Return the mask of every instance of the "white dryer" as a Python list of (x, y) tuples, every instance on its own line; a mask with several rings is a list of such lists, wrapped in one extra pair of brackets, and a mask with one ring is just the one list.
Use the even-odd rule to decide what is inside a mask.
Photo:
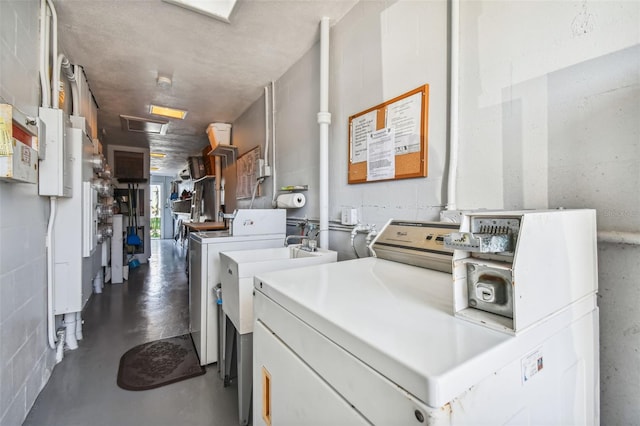
[[(352, 424), (356, 425), (545, 424), (599, 424), (598, 314), (595, 295), (597, 290), (594, 211), (552, 211), (548, 212), (502, 212), (482, 216), (481, 221), (509, 219), (511, 228), (473, 230), (474, 217), (466, 217), (462, 226), (465, 236), (496, 242), (506, 236), (510, 244), (499, 253), (479, 252), (463, 244), (463, 233), (450, 225), (414, 222), (391, 221), (372, 245), (377, 257), (313, 266), (301, 271), (280, 271), (256, 275), (254, 309), (254, 371), (253, 421), (255, 425)], [(521, 300), (510, 304), (524, 312), (525, 320), (512, 311), (510, 317), (497, 318), (491, 303), (506, 304), (504, 283), (517, 287), (520, 281), (507, 279), (506, 266), (536, 279), (535, 267), (543, 268), (545, 276), (555, 276), (560, 280), (537, 286), (542, 290), (568, 285), (572, 292), (556, 291), (559, 298), (573, 293), (576, 297), (561, 305), (553, 303), (554, 293), (546, 294), (551, 302), (537, 311), (523, 307), (522, 301), (539, 299), (533, 284), (519, 275), (524, 288), (510, 293)], [(501, 264), (501, 274), (480, 274), (469, 287), (460, 288), (473, 258), (485, 265)], [(444, 246), (445, 235), (456, 234), (455, 273), (451, 274), (452, 252)], [(544, 251), (530, 251), (542, 240), (553, 246)], [(561, 255), (571, 260), (563, 265), (548, 257)], [(478, 296), (486, 303), (476, 312), (472, 310)], [(573, 274), (580, 282), (562, 282)], [(467, 297), (466, 303), (453, 299)]]

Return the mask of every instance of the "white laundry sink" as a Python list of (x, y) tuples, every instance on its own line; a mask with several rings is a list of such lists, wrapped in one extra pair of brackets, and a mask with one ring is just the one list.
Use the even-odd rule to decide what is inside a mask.
[[(337, 251), (318, 249), (314, 252), (303, 250), (300, 245), (291, 245), (287, 247), (220, 252), (220, 272), (222, 287), (223, 310), (232, 322), (240, 334), (252, 333), (253, 329), (253, 276), (260, 273), (285, 269), (299, 268), (337, 261)], [(301, 277), (305, 273), (301, 269)]]

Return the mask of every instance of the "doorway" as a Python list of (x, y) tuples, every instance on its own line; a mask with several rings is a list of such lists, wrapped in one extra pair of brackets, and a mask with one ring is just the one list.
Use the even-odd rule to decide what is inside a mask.
[(156, 184), (151, 184), (150, 189), (151, 189), (150, 208), (150, 235), (151, 239), (160, 239), (162, 236), (162, 200), (164, 199), (163, 194), (162, 185)]
[(150, 188), (150, 195), (148, 199), (150, 203), (149, 207), (150, 215), (150, 237), (156, 239), (172, 239), (174, 235), (174, 216), (172, 212), (170, 198), (172, 177), (159, 175), (151, 175)]

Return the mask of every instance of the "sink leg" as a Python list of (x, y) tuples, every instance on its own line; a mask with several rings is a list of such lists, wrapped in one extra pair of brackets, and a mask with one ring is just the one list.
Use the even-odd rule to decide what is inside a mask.
[(234, 363), (233, 354), (236, 342), (236, 332), (235, 328), (230, 320), (225, 316), (226, 329), (225, 332), (225, 346), (224, 369), (223, 373), (224, 381), (224, 387), (228, 387), (232, 378), (234, 374)]
[(238, 342), (237, 355), (238, 385), (239, 419), (242, 425), (246, 425), (250, 423), (251, 408), (252, 402), (252, 345), (253, 347), (252, 333), (248, 333), (237, 336), (237, 344)]

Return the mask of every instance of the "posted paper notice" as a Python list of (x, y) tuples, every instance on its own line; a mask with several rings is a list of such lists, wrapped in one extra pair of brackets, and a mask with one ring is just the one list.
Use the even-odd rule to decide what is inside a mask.
[(377, 111), (373, 111), (355, 118), (351, 121), (351, 163), (359, 163), (367, 160), (367, 138), (369, 134), (375, 131), (376, 127)]
[(391, 104), (387, 107), (386, 126), (395, 129), (395, 151), (396, 155), (401, 155), (416, 152), (420, 152), (420, 133), (422, 102), (422, 93), (415, 94)]
[(395, 178), (395, 130), (390, 128), (385, 128), (369, 134), (367, 138), (367, 149), (366, 153), (367, 165), (367, 181), (371, 181), (389, 179)]

